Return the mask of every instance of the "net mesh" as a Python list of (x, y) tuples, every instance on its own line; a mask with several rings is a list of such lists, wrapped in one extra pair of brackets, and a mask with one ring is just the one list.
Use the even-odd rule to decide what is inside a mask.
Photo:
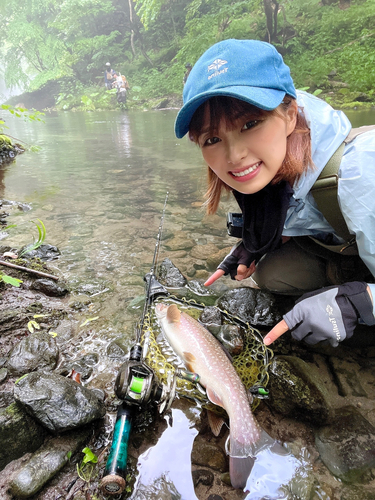
[[(259, 331), (247, 324), (243, 330), (244, 346), (242, 351), (239, 355), (233, 356), (233, 364), (246, 389), (259, 385), (265, 387), (268, 383), (268, 368), (269, 362), (273, 355), (272, 351), (264, 345)], [(162, 383), (168, 384), (168, 374), (173, 376), (178, 366), (166, 358), (168, 357), (163, 350), (162, 343), (158, 343), (156, 339), (160, 331), (159, 327), (152, 312), (145, 317), (141, 345), (147, 344), (147, 352), (145, 360), (148, 365)], [(180, 395), (197, 399), (203, 402), (205, 407), (212, 409), (219, 408), (212, 405), (197, 387), (197, 385), (184, 379), (177, 377), (176, 386), (176, 390)], [(200, 311), (192, 304), (186, 301), (188, 309), (183, 310), (189, 314), (196, 318)], [(236, 318), (231, 317), (225, 312), (225, 322), (232, 324), (236, 324)], [(255, 397), (251, 406), (253, 410), (259, 404), (259, 400)]]

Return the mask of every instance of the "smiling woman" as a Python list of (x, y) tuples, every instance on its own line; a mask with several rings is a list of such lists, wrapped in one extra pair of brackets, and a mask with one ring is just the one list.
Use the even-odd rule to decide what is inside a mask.
[[(295, 101), (290, 100), (285, 112), (282, 104), (277, 112), (263, 112), (261, 117), (257, 119), (253, 116), (244, 114), (228, 127), (222, 119), (220, 119), (217, 131), (211, 131), (211, 123), (210, 110), (206, 103), (204, 106), (204, 123), (203, 128), (204, 132), (199, 135), (198, 142), (202, 150), (202, 155), (210, 169), (228, 186), (244, 194), (252, 194), (259, 191), (273, 180), (280, 170), (286, 156), (288, 136), (292, 133), (296, 125), (297, 107)], [(296, 171), (293, 178), (297, 176)]]
[[(268, 345), (290, 328), (293, 338), (311, 343), (327, 340), (333, 345), (351, 336), (358, 321), (371, 325), (375, 324), (372, 298), (375, 288), (372, 284), (375, 274), (375, 252), (368, 249), (375, 248), (374, 196), (363, 193), (375, 184), (374, 170), (365, 167), (375, 162), (375, 130), (367, 131), (344, 148), (351, 126), (345, 115), (314, 96), (296, 90), (288, 68), (273, 45), (255, 40), (225, 40), (214, 45), (203, 54), (191, 71), (183, 93), (184, 104), (176, 119), (175, 131), (178, 138), (189, 132), (190, 139), (198, 144), (208, 167), (209, 183), (206, 195), (208, 213), (216, 213), (222, 190), (232, 191), (241, 209), (243, 217), (242, 239), (205, 284), (209, 285), (225, 273), (238, 280), (252, 277), (253, 285), (275, 293), (299, 296), (311, 291), (314, 298), (301, 302), (264, 339)], [(338, 179), (332, 200), (338, 196), (337, 217), (343, 217), (348, 228), (338, 229), (330, 216), (331, 206), (318, 207), (312, 192), (316, 180), (340, 146), (340, 157), (333, 178)], [(341, 324), (340, 334), (333, 335), (327, 305)], [(342, 250), (351, 252), (345, 273), (332, 271), (332, 266), (341, 271)], [(310, 318), (309, 309), (319, 321), (318, 325)], [(347, 304), (342, 304), (342, 295), (348, 296)], [(345, 289), (340, 288), (346, 281), (350, 282)], [(334, 292), (325, 288), (334, 284)]]

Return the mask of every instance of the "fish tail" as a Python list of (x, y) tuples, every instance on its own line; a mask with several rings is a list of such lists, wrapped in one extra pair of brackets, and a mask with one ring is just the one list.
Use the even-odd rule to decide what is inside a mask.
[(230, 477), (231, 483), (233, 488), (239, 488), (243, 489), (246, 485), (247, 480), (249, 476), (255, 461), (254, 457), (250, 456), (245, 458), (230, 457), (229, 463)]
[(276, 442), (275, 440), (268, 435), (264, 430), (255, 426), (250, 434), (242, 434), (236, 435), (236, 433), (231, 431), (230, 436), (229, 465), (230, 475), (232, 486), (235, 488), (244, 488), (253, 466), (256, 456), (262, 449), (267, 448)]

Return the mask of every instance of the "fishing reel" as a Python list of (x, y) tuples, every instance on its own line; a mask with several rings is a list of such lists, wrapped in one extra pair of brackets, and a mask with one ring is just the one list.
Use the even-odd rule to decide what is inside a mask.
[(147, 364), (142, 361), (142, 345), (136, 344), (130, 349), (129, 359), (120, 368), (115, 383), (115, 392), (118, 398), (130, 405), (138, 406), (143, 408), (152, 403), (157, 405), (160, 413), (166, 412), (170, 407), (175, 397), (177, 376), (170, 373), (167, 380), (167, 384), (160, 383), (153, 371)]

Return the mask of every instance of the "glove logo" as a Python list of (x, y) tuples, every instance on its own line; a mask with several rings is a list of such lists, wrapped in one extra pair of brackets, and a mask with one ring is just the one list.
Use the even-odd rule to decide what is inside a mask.
[(341, 341), (341, 337), (340, 332), (338, 327), (337, 322), (334, 316), (333, 315), (334, 310), (333, 310), (332, 306), (328, 304), (326, 307), (326, 311), (328, 314), (328, 318), (331, 324), (333, 329), (333, 333), (335, 334), (336, 338), (336, 339), (339, 343)]

